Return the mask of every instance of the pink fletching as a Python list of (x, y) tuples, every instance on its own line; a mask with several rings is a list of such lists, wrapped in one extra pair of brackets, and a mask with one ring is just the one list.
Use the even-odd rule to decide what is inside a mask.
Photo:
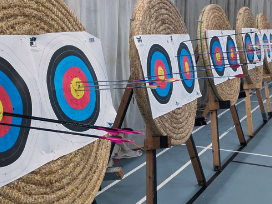
[(243, 74), (237, 74), (239, 75), (235, 75), (235, 77), (240, 78), (244, 78), (246, 76)]
[(110, 137), (99, 136), (100, 139), (105, 139), (115, 143), (119, 143), (119, 144), (123, 142), (134, 143), (134, 141), (125, 139), (114, 138)]
[(119, 133), (118, 130), (109, 130), (105, 128), (99, 127), (98, 130), (106, 131), (108, 133), (113, 135), (117, 135)]
[(235, 65), (231, 65), (231, 69), (232, 68), (236, 69), (240, 67), (240, 65), (238, 64), (233, 64)]

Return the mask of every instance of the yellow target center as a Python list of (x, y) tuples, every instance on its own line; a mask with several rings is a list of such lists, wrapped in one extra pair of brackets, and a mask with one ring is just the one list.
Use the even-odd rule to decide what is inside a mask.
[(158, 67), (158, 71), (159, 79), (164, 80), (165, 79), (165, 75), (164, 71), (162, 67)]
[(70, 86), (71, 94), (72, 94), (74, 98), (79, 99), (81, 99), (84, 95), (84, 86), (81, 80), (77, 77), (75, 77), (71, 82)]
[(219, 52), (218, 53), (217, 51), (216, 56), (217, 61), (221, 61), (221, 56)]
[(190, 68), (188, 62), (185, 62), (185, 68), (187, 74), (190, 70)]
[(3, 118), (3, 114), (4, 110), (2, 102), (0, 100), (0, 122), (1, 122)]
[(232, 48), (231, 51), (231, 58), (234, 58), (234, 53)]

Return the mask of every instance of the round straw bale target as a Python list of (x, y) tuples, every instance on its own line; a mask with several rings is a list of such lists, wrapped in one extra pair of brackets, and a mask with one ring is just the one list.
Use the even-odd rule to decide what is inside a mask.
[[(262, 13), (261, 13), (257, 15), (256, 19), (257, 29), (259, 29), (259, 31), (260, 31), (264, 29), (271, 29), (270, 23), (269, 22), (265, 15)], [(263, 61), (264, 65), (263, 66), (264, 70), (264, 74), (272, 74), (272, 62), (268, 62), (267, 60), (267, 56), (265, 54), (264, 59), (264, 63)]]
[[(144, 76), (138, 52), (133, 37), (137, 35), (152, 34), (186, 34), (188, 33), (184, 22), (177, 9), (170, 0), (139, 0), (136, 4), (132, 15), (130, 31), (130, 60), (131, 76), (135, 79), (144, 79)], [(194, 126), (197, 104), (196, 100), (185, 105), (155, 119), (153, 119), (148, 94), (146, 89), (139, 89), (134, 92), (140, 111), (147, 126), (155, 136), (172, 136), (172, 145), (179, 145), (187, 141), (191, 134)]]
[(250, 84), (262, 83), (263, 73), (263, 66), (258, 66), (250, 70), (248, 70), (248, 68), (246, 56), (246, 52), (243, 51), (247, 49), (244, 44), (242, 34), (241, 35), (243, 27), (244, 28), (256, 28), (255, 19), (251, 11), (248, 7), (243, 7), (238, 11), (236, 25), (236, 39), (238, 50), (240, 50), (239, 55), (241, 64), (245, 64), (246, 65), (242, 65), (243, 73), (248, 76), (245, 77), (247, 83)]
[[(46, 203), (92, 203), (99, 189), (104, 176), (108, 161), (110, 149), (110, 142), (105, 140), (98, 140), (74, 152), (60, 158), (47, 164), (19, 179), (5, 186), (0, 189), (0, 203), (12, 203), (21, 204), (25, 203), (29, 204)], [(30, 0), (26, 1), (18, 0), (2, 0), (0, 3), (1, 8), (0, 13), (0, 33), (3, 35), (34, 35), (55, 32), (82, 31), (86, 30), (74, 14), (62, 0)]]
[[(199, 53), (209, 53), (209, 51), (206, 36), (206, 30), (232, 30), (228, 19), (224, 12), (220, 6), (215, 4), (212, 4), (205, 7), (202, 11), (199, 17), (197, 34), (199, 39), (198, 42)], [(219, 101), (230, 101), (231, 105), (235, 104), (238, 98), (240, 89), (240, 78), (229, 79), (222, 83), (215, 85), (213, 78), (208, 78), (206, 81), (215, 99)], [(208, 69), (212, 66), (209, 57), (209, 55), (205, 54), (200, 56), (201, 65), (207, 69)], [(209, 77), (213, 77), (213, 76), (212, 70), (203, 71), (205, 76)]]

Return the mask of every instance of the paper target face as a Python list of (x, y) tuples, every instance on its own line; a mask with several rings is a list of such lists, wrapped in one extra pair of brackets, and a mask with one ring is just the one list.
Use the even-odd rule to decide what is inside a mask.
[[(27, 115), (32, 115), (32, 103), (28, 87), (27, 86), (22, 78), (8, 61), (1, 57), (0, 58), (0, 111), (3, 112), (13, 113)], [(16, 161), (20, 157), (24, 150), (29, 133), (29, 129), (15, 127), (5, 126), (0, 126), (0, 167), (4, 167), (9, 165)], [(30, 120), (21, 118), (17, 118), (8, 116), (4, 116), (0, 118), (1, 123), (13, 124), (17, 125), (30, 126), (31, 122)]]
[[(187, 104), (201, 96), (198, 83), (195, 80), (194, 73), (195, 61), (193, 60), (191, 55), (192, 51), (192, 46), (188, 40), (190, 39), (189, 35), (142, 35), (138, 36), (134, 36), (134, 41), (139, 54), (142, 69), (145, 79), (160, 80), (164, 80), (174, 78), (176, 82), (167, 82), (163, 81), (159, 82), (151, 82), (159, 86), (157, 89), (147, 89), (148, 97), (150, 103), (153, 119), (161, 116)], [(187, 41), (187, 43), (183, 43), (183, 41)]]
[(180, 75), (181, 80), (182, 78), (182, 83), (184, 87), (188, 93), (192, 93), (194, 89), (195, 83), (195, 75), (194, 66), (192, 58), (192, 55), (188, 48), (188, 47), (185, 43), (181, 43), (178, 50), (177, 54), (178, 58), (178, 63)]
[[(155, 44), (150, 48), (147, 61), (147, 72), (148, 76), (152, 76), (148, 78), (150, 79), (157, 80), (162, 80), (166, 79), (171, 78), (173, 77), (172, 72), (172, 67), (170, 59), (168, 54), (165, 49), (161, 46), (157, 44)], [(162, 82), (156, 82), (156, 84), (160, 87), (156, 89), (152, 89), (152, 93), (159, 103), (163, 104), (167, 104), (169, 101), (172, 95), (173, 88), (173, 84), (172, 83)]]
[(251, 65), (254, 61), (254, 51), (252, 51), (253, 47), (252, 49), (252, 41), (251, 37), (249, 33), (247, 33), (245, 34), (245, 38), (244, 42), (247, 55), (247, 58), (250, 64), (251, 62)]
[[(47, 81), (48, 93), (52, 107), (58, 119), (63, 121), (72, 122), (79, 122), (87, 124), (94, 125), (99, 115), (100, 103), (100, 94), (98, 90), (86, 91), (78, 87), (88, 86), (99, 87), (93, 85), (98, 85), (97, 78), (92, 65), (84, 53), (79, 49), (73, 46), (63, 46), (54, 53), (50, 61), (47, 74)], [(81, 132), (90, 129), (77, 126), (65, 125), (66, 128), (71, 130)]]
[(272, 51), (272, 34), (270, 32), (270, 51)]
[(234, 40), (229, 36), (227, 38), (227, 44), (226, 48), (227, 58), (229, 65), (235, 73), (236, 71), (237, 73), (237, 68), (233, 68), (234, 65), (239, 64), (238, 62), (238, 58), (237, 51)]
[(223, 76), (225, 71), (225, 65), (223, 51), (220, 41), (218, 37), (214, 36), (211, 40), (210, 45), (210, 53), (213, 65), (215, 68), (215, 70), (219, 76)]
[[(39, 87), (37, 83), (37, 74), (29, 46), (28, 38), (23, 36), (0, 36), (0, 108), (0, 112), (17, 114), (29, 116), (41, 114), (39, 95)], [(0, 114), (0, 122), (15, 125), (24, 126), (27, 128), (19, 127), (4, 126), (0, 125), (0, 187), (1, 187), (23, 176), (37, 168), (37, 162), (32, 163), (30, 162), (35, 156), (34, 152), (36, 147), (36, 142), (40, 135), (38, 131), (28, 128), (31, 126), (38, 126), (36, 121), (31, 121), (31, 120), (18, 117), (13, 117)]]
[[(100, 81), (108, 81), (107, 75), (101, 43), (99, 39), (85, 32), (74, 32), (70, 33), (54, 33), (35, 36), (36, 40), (36, 46), (31, 48), (37, 66), (39, 70), (38, 74), (42, 95), (44, 117), (72, 123), (81, 123), (90, 125), (103, 126), (109, 127), (109, 123), (113, 123), (116, 113), (112, 105), (112, 100), (110, 90), (106, 90), (100, 91)], [(59, 143), (67, 143), (66, 147), (72, 145), (75, 150), (96, 140), (94, 138), (73, 136), (55, 133), (55, 137), (59, 139)], [(79, 126), (59, 124), (47, 124), (46, 127), (55, 130), (81, 132), (88, 134), (102, 136), (106, 134), (105, 132)], [(72, 152), (65, 150), (66, 154)]]
[(256, 32), (254, 37), (255, 39), (255, 44), (256, 48), (255, 48), (257, 56), (257, 57), (260, 61), (262, 58), (262, 54), (260, 45), (260, 41), (259, 37), (257, 33)]
[(265, 32), (263, 35), (264, 48), (266, 52), (268, 58), (270, 58), (270, 51), (268, 38)]

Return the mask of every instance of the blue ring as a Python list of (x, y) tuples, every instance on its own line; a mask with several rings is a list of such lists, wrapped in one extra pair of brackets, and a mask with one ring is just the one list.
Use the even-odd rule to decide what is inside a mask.
[[(266, 35), (265, 33), (263, 36), (263, 40), (265, 44), (269, 43), (268, 40), (267, 36)], [(266, 51), (269, 58), (270, 58), (270, 50), (269, 45), (266, 45)], [(268, 48), (268, 52), (267, 50)], [(265, 43), (265, 41), (266, 41), (266, 42)]]
[(231, 59), (230, 46), (232, 45), (234, 49), (234, 52), (236, 52), (235, 45), (233, 41), (229, 39), (227, 45), (228, 45), (227, 49), (227, 53), (230, 65), (238, 64), (237, 59), (237, 57), (236, 57), (234, 62), (233, 63)]
[[(254, 49), (256, 50), (257, 56), (260, 61), (262, 56), (261, 55), (261, 51), (257, 52), (259, 51), (257, 49), (259, 48)], [(258, 40), (259, 44), (260, 46), (260, 43), (259, 38), (256, 32), (255, 35), (255, 44), (258, 44), (256, 43)]]
[[(19, 92), (16, 87), (6, 74), (1, 71), (0, 72), (0, 77), (1, 81), (0, 83), (1, 85), (5, 90), (9, 96), (13, 107), (13, 113), (19, 114), (23, 114), (23, 103)], [(8, 133), (4, 136), (0, 138), (0, 152), (4, 152), (12, 148), (15, 144), (18, 138), (21, 129), (18, 127), (10, 127), (10, 129)], [(20, 118), (12, 117), (12, 124), (19, 125), (23, 124), (22, 123), (22, 119)]]
[[(88, 81), (93, 81), (93, 78), (86, 65), (85, 64), (79, 57), (75, 56), (69, 56), (60, 61), (56, 69), (54, 80), (56, 92), (57, 100), (62, 110), (66, 115), (68, 117), (73, 120), (77, 121), (81, 121), (86, 120), (90, 117), (91, 113), (95, 110), (96, 96), (95, 91), (89, 91), (90, 95), (90, 99), (89, 103), (84, 109), (80, 110), (75, 109), (70, 106), (67, 102), (65, 96), (64, 97), (62, 78), (63, 80), (64, 75), (69, 68), (73, 67), (77, 67), (83, 71), (86, 76)], [(94, 85), (94, 83), (89, 83), (90, 87)]]
[[(165, 66), (165, 68), (167, 72), (167, 73), (171, 73), (169, 67), (167, 60), (163, 53), (159, 52), (160, 51), (155, 51), (152, 56), (151, 61), (151, 73), (152, 79), (156, 79), (157, 78), (153, 76), (157, 75), (155, 73), (155, 62), (158, 60), (162, 60)], [(171, 87), (171, 83), (167, 83), (167, 85), (165, 89), (158, 88), (155, 90), (159, 96), (164, 97), (166, 97), (169, 93)]]
[[(223, 76), (224, 75), (225, 67), (224, 57), (222, 47), (220, 43), (219, 38), (216, 36), (214, 36), (211, 41), (210, 44), (210, 50), (212, 62), (215, 68), (215, 70), (219, 76)], [(215, 50), (216, 46), (217, 48), (218, 46), (221, 53), (222, 59), (222, 65), (218, 65), (217, 60), (215, 57)]]
[[(248, 41), (249, 43), (252, 47), (252, 41), (250, 35), (247, 33), (246, 32), (245, 39), (245, 46), (246, 50), (248, 49), (247, 45)], [(251, 53), (252, 54), (248, 54), (250, 53), (249, 51), (245, 51), (247, 52), (247, 57), (250, 63), (252, 64), (254, 59), (254, 52), (251, 52)]]
[[(183, 70), (185, 69), (181, 70), (181, 72), (182, 78), (184, 79), (184, 83), (189, 87), (192, 87), (194, 82), (194, 81), (193, 77), (194, 79), (193, 72), (194, 72), (192, 60), (190, 56), (190, 54), (186, 49), (182, 49), (181, 52), (181, 54), (179, 55), (184, 56), (188, 56), (189, 61), (190, 73), (190, 79), (187, 79), (185, 74)], [(183, 57), (180, 57), (180, 64), (183, 65)]]

